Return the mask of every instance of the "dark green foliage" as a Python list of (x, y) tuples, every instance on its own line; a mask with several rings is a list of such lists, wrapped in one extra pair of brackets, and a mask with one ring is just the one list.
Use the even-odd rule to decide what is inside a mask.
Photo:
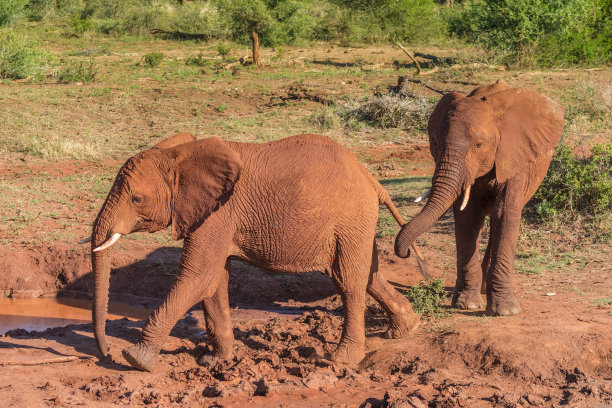
[(462, 11), (449, 17), (449, 29), (451, 34), (484, 46), (500, 55), (504, 62), (522, 65), (566, 65), (596, 63), (608, 63), (612, 61), (612, 13), (610, 0), (473, 0), (465, 3)]
[(197, 66), (201, 67), (205, 66), (209, 64), (209, 60), (202, 55), (203, 54), (197, 54), (199, 55), (194, 55), (188, 56), (185, 60), (185, 64), (189, 66)]
[(164, 54), (160, 52), (150, 52), (144, 55), (144, 63), (147, 67), (152, 68), (159, 66), (162, 62), (164, 58)]
[(89, 83), (93, 82), (97, 74), (97, 67), (93, 60), (81, 60), (83, 61), (76, 62), (72, 61), (58, 73), (58, 82), (66, 84), (78, 82), (85, 83)]
[(45, 51), (41, 50), (36, 42), (30, 40), (23, 34), (6, 28), (0, 30), (0, 78), (11, 79), (21, 79), (33, 76), (36, 77), (42, 75), (47, 68), (49, 63), (49, 57)]
[(530, 206), (531, 210), (535, 212), (542, 221), (551, 220), (561, 215), (574, 219), (579, 216), (598, 216), (612, 211), (612, 143), (593, 146), (591, 157), (577, 158), (572, 154), (572, 149), (566, 145), (560, 145), (557, 150), (544, 181), (534, 196), (533, 202)]
[(405, 295), (409, 300), (415, 312), (422, 317), (439, 318), (448, 316), (448, 312), (442, 305), (449, 295), (445, 292), (444, 279), (440, 278), (429, 283), (421, 281), (418, 286), (414, 286), (407, 291)]
[(0, 26), (6, 25), (20, 17), (25, 7), (28, 2), (27, 0), (0, 0)]

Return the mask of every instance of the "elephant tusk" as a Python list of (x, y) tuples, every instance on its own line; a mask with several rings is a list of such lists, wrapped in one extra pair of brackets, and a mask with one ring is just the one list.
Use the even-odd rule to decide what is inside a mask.
[(114, 233), (109, 240), (108, 240), (101, 245), (95, 248), (92, 252), (96, 252), (104, 250), (108, 248), (118, 241), (118, 240), (121, 236), (121, 234), (119, 233)]
[(83, 244), (91, 241), (91, 237), (92, 236), (88, 237), (79, 241), (78, 244)]
[(428, 190), (424, 192), (421, 196), (413, 201), (417, 203), (424, 199), (428, 197), (430, 193), (431, 189), (430, 187)]
[(463, 211), (467, 205), (469, 199), (471, 187), (471, 185), (468, 185), (464, 192), (464, 196), (460, 209), (460, 211)]

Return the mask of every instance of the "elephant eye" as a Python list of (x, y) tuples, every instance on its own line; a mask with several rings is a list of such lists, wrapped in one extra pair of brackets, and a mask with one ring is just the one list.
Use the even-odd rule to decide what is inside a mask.
[(482, 147), (483, 143), (481, 142), (477, 142), (479, 143), (476, 143), (475, 147), (478, 148)]
[(137, 204), (142, 202), (143, 200), (141, 196), (135, 195), (133, 196), (132, 197), (132, 202)]

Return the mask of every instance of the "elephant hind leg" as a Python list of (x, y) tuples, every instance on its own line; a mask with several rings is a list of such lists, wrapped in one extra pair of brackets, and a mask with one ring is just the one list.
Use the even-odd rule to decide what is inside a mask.
[(202, 365), (210, 364), (220, 359), (228, 359), (232, 357), (234, 340), (229, 308), (228, 291), (228, 286), (230, 262), (228, 259), (225, 268), (224, 275), (220, 280), (215, 293), (212, 297), (202, 299), (202, 306), (204, 314), (207, 335), (213, 348), (212, 353), (203, 355), (197, 362)]
[(341, 339), (336, 350), (332, 355), (332, 360), (338, 363), (353, 365), (358, 364), (365, 356), (365, 310), (366, 288), (368, 284), (368, 280), (371, 261), (370, 252), (371, 248), (366, 247), (352, 243), (346, 243), (338, 242), (334, 261), (331, 270), (331, 278), (339, 291), (343, 302), (343, 309), (344, 321)]
[(369, 280), (367, 288), (367, 293), (373, 297), (380, 305), (387, 314), (389, 321), (389, 327), (385, 334), (386, 338), (399, 338), (409, 334), (415, 330), (420, 324), (419, 316), (414, 312), (409, 301), (389, 284), (381, 275), (378, 269), (378, 255), (376, 243), (374, 240), (372, 255), (372, 262)]

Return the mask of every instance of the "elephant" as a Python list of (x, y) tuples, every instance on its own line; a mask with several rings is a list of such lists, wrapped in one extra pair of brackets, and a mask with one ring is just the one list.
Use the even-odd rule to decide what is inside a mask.
[(343, 304), (344, 323), (340, 343), (330, 358), (339, 363), (356, 364), (365, 357), (365, 297), (368, 292), (382, 307), (390, 320), (386, 337), (397, 338), (411, 333), (420, 323), (408, 300), (384, 280), (379, 271), (375, 235), (379, 204), (386, 204), (401, 226), (402, 221), (388, 194), (351, 152), (329, 138), (317, 135), (299, 135), (264, 144), (223, 141), (216, 138), (199, 139), (190, 134), (179, 134), (129, 158), (119, 171), (92, 227), (91, 246), (94, 299), (92, 314), (97, 345), (102, 355), (107, 355), (109, 349), (105, 333), (110, 271), (110, 247), (123, 235), (135, 232), (155, 232), (170, 226), (173, 239), (184, 239), (181, 258), (175, 281), (161, 304), (147, 319), (139, 342), (123, 350), (123, 356), (134, 368), (152, 372), (159, 353), (172, 328), (182, 315), (200, 301), (204, 311), (206, 329), (213, 348), (210, 361), (231, 358), (234, 340), (229, 311), (228, 288), (230, 260), (236, 258), (270, 271), (290, 273), (320, 271), (330, 276), (340, 293)]
[[(455, 92), (444, 94), (428, 120), (429, 149), (436, 163), (428, 199), (423, 209), (402, 228), (395, 239), (395, 254), (402, 258), (409, 255), (408, 247), (419, 236), (433, 227), (452, 205), (455, 227), (457, 277), (451, 305), (460, 309), (481, 309), (484, 305), (480, 293), (486, 293), (486, 313), (493, 315), (503, 316), (520, 313), (520, 306), (513, 292), (513, 266), (522, 208), (538, 189), (548, 170), (554, 148), (560, 140), (563, 130), (564, 108), (541, 93), (522, 88), (512, 88), (502, 79), (496, 83), (476, 88), (467, 97)], [(490, 236), (481, 263), (478, 246), (486, 215), (490, 217)]]

